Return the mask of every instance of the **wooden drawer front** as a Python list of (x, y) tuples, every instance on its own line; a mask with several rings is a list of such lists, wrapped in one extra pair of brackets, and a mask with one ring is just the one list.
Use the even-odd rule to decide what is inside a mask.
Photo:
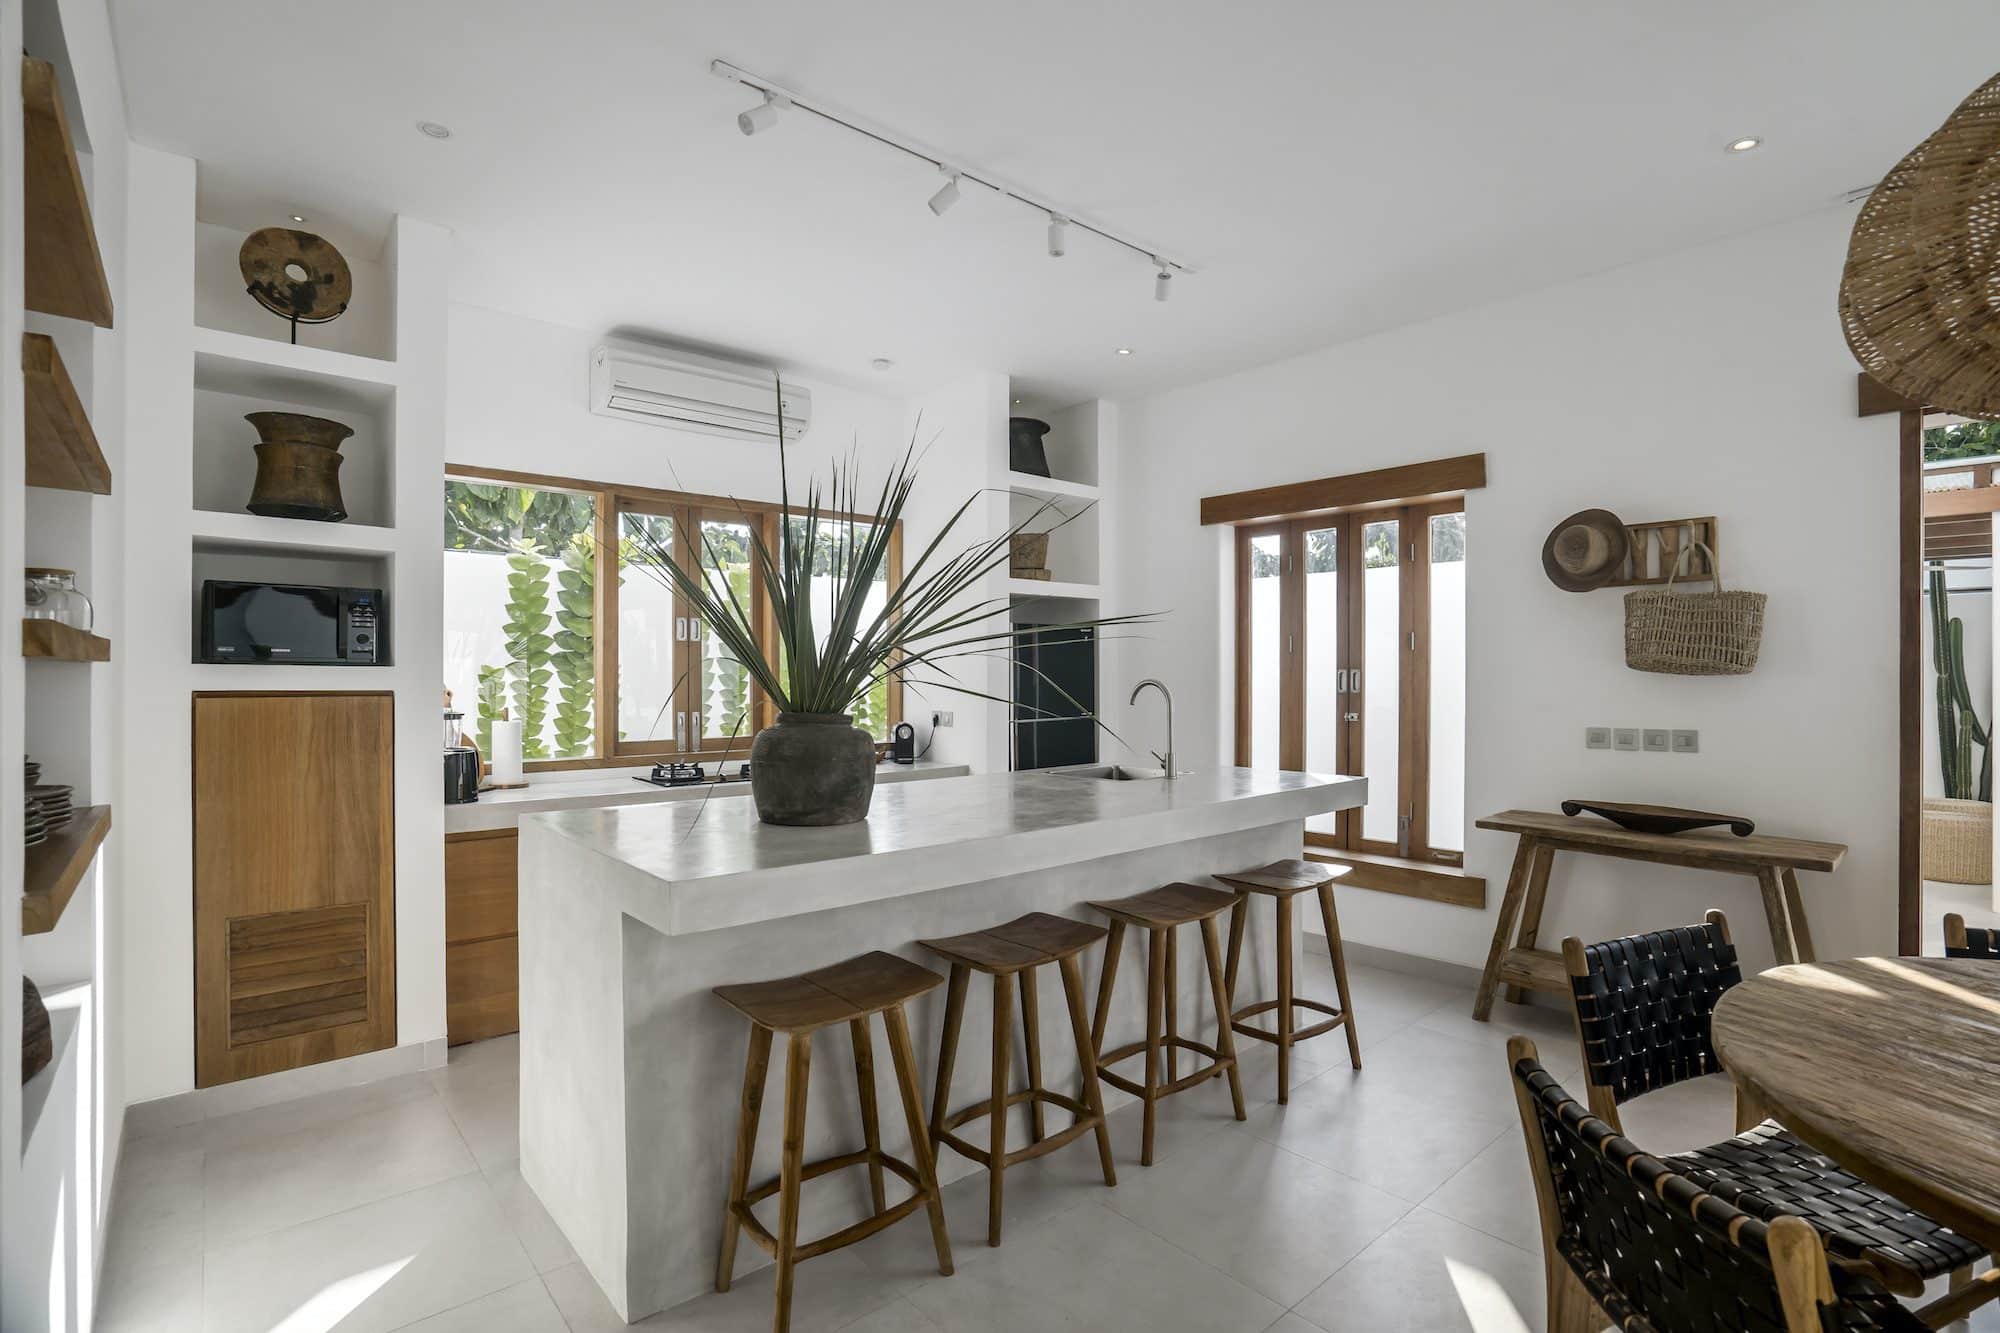
[(518, 898), (517, 879), (518, 834), (513, 830), (448, 837), (445, 848), (446, 906), (446, 941), (454, 944), (516, 934)]
[(368, 1021), (369, 906), (365, 902), (333, 907), (238, 917), (229, 920), (229, 1044), (237, 1046)]
[(452, 1045), (518, 1031), (518, 937), (510, 935), (488, 940), (447, 945), (447, 1018), (448, 1040)]

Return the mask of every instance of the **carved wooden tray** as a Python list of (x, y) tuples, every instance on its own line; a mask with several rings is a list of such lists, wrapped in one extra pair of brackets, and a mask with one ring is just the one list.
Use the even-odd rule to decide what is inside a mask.
[(1566, 800), (1561, 803), (1562, 814), (1573, 817), (1586, 810), (1631, 831), (1669, 835), (1707, 827), (1726, 826), (1737, 836), (1746, 837), (1754, 832), (1755, 825), (1750, 819), (1739, 816), (1657, 805), (1575, 800)]

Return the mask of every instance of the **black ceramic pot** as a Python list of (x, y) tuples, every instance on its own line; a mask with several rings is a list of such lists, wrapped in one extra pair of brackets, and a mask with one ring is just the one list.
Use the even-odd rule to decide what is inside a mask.
[(1010, 470), (1043, 478), (1051, 475), (1043, 441), (1050, 428), (1048, 423), (1028, 417), (1011, 417), (1009, 421)]
[(868, 817), (876, 768), (873, 740), (865, 730), (852, 726), (850, 714), (779, 713), (775, 725), (758, 732), (751, 748), (751, 787), (761, 821), (792, 826), (823, 826), (858, 822)]

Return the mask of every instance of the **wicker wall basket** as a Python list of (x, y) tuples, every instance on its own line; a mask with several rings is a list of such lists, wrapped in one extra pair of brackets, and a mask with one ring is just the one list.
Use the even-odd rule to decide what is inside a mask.
[[(1743, 675), (1752, 672), (1759, 657), (1766, 594), (1724, 590), (1715, 554), (1704, 542), (1685, 546), (1673, 573), (1662, 588), (1636, 590), (1625, 595), (1625, 656), (1629, 669), (1677, 675)], [(1703, 552), (1714, 575), (1714, 590), (1703, 593), (1676, 591), (1673, 586), (1695, 549)]]
[(1993, 804), (1975, 800), (1934, 797), (1924, 799), (1921, 826), (1921, 874), (1925, 880), (1958, 884), (1983, 885), (1992, 883), (1993, 825)]

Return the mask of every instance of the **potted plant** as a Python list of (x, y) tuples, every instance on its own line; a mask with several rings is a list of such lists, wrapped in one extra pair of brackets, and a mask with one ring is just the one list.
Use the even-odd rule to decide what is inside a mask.
[[(1950, 614), (1945, 571), (1940, 563), (1928, 568), (1929, 598), (1931, 603), (1938, 734), (1944, 796), (1925, 798), (1921, 830), (1922, 874), (1925, 879), (1950, 883), (1987, 884), (1992, 882), (1993, 821), (1991, 751), (1988, 732), (1975, 713), (1967, 681), (1963, 650), (1964, 622)], [(1976, 779), (1973, 764), (1974, 746), (1980, 751)]]
[[(759, 525), (751, 524), (751, 576), (761, 583), (776, 632), (776, 661), (767, 657), (752, 624), (750, 606), (715, 568), (722, 562), (698, 558), (686, 569), (670, 544), (644, 528), (634, 538), (634, 560), (673, 589), (706, 623), (711, 633), (744, 667), (777, 710), (776, 724), (759, 731), (750, 747), (751, 787), (760, 819), (781, 825), (834, 825), (867, 818), (877, 762), (870, 733), (852, 725), (852, 709), (876, 684), (911, 681), (1002, 703), (1008, 701), (958, 682), (953, 668), (964, 660), (1004, 653), (1014, 642), (1007, 598), (980, 595), (982, 580), (1008, 565), (1014, 538), (1040, 523), (1047, 504), (1007, 531), (951, 552), (948, 539), (979, 496), (967, 497), (899, 578), (886, 580), (886, 598), (872, 613), (866, 605), (887, 564), (891, 541), (916, 482), (914, 441), (865, 510), (857, 466), (835, 462), (829, 484), (809, 483), (802, 505), (793, 503), (781, 434), (779, 450), (780, 499), (775, 550)], [(814, 575), (831, 569), (828, 623), (816, 621)], [(1071, 622), (1072, 629), (1135, 623), (1151, 617), (1120, 616)]]

